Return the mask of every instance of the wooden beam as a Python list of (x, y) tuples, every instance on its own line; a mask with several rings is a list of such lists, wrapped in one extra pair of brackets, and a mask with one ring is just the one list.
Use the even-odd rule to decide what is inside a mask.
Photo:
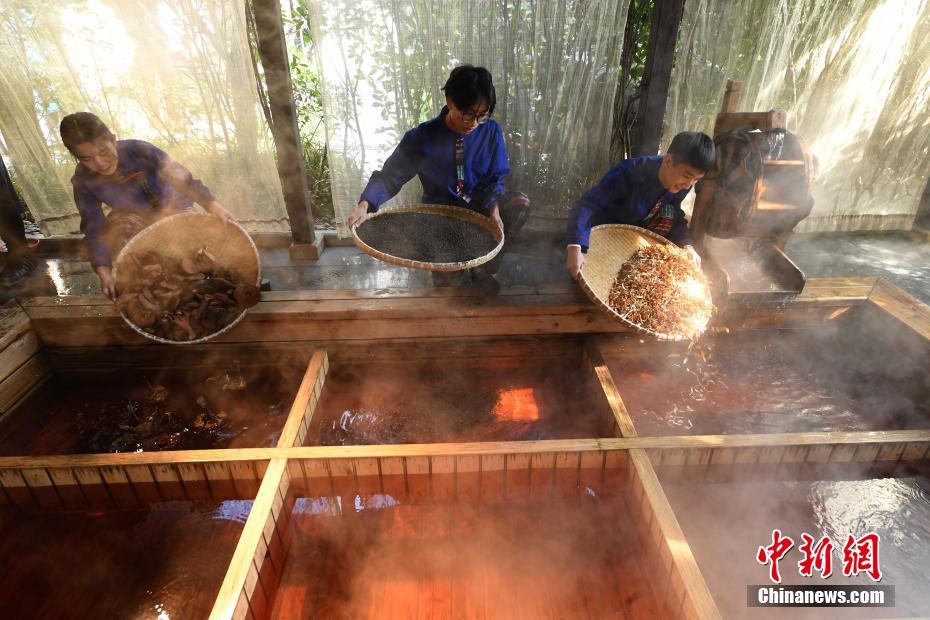
[(664, 119), (676, 44), (678, 39), (679, 28), (683, 13), (684, 0), (655, 0), (650, 30), (646, 63), (645, 65), (640, 110), (633, 132), (633, 156), (655, 155), (659, 151), (662, 127)]
[(309, 425), (322, 391), (329, 363), (326, 351), (316, 351), (311, 358), (299, 388), (280, 436), (277, 447), (282, 448), (296, 447), (302, 445), (308, 431)]
[(255, 590), (261, 571), (260, 563), (265, 559), (265, 553), (261, 552), (262, 546), (267, 550), (267, 542), (266, 531), (274, 531), (276, 518), (275, 512), (283, 507), (288, 485), (287, 463), (286, 459), (274, 459), (269, 464), (229, 565), (210, 616), (210, 620), (227, 620), (253, 617), (249, 590)]
[(586, 343), (585, 350), (586, 356), (593, 367), (600, 386), (614, 416), (622, 437), (634, 437), (638, 435), (631, 417), (621, 397), (603, 356), (596, 339), (591, 339)]
[[(282, 292), (271, 296), (250, 310), (239, 325), (214, 340), (210, 344), (262, 342), (313, 342), (347, 340), (389, 340), (409, 338), (453, 338), (607, 333), (628, 333), (628, 328), (607, 316), (591, 304), (576, 287), (560, 290), (556, 287), (533, 292), (522, 289), (516, 294), (485, 297), (417, 293), (401, 296), (381, 295), (376, 292)], [(94, 347), (120, 345), (158, 345), (127, 328), (109, 301), (101, 297), (85, 300), (70, 298), (34, 298), (23, 302), (41, 344), (46, 347)], [(857, 287), (855, 279), (810, 281), (801, 295), (784, 306), (763, 307), (741, 318), (730, 328), (797, 327), (821, 323), (838, 308), (852, 306), (865, 300), (875, 280), (862, 279)]]
[(16, 300), (10, 300), (0, 308), (0, 350), (5, 349), (20, 336), (30, 329), (30, 320), (27, 314)]
[(639, 449), (709, 449), (828, 445), (930, 443), (930, 430), (902, 430), (897, 431), (780, 433), (741, 435), (711, 435), (586, 439), (541, 440), (535, 441), (375, 445), (198, 450), (129, 453), (0, 457), (0, 469), (92, 467), (194, 463), (208, 463), (228, 461), (267, 461), (274, 458), (321, 459), (388, 458), (411, 456), (496, 455), (544, 453), (566, 453)]
[(895, 286), (881, 277), (876, 283), (869, 297), (870, 301), (908, 327), (923, 340), (930, 343), (930, 307), (905, 291)]
[(298, 244), (314, 244), (316, 240), (306, 178), (306, 173), (297, 122), (297, 112), (294, 100), (282, 18), (282, 10), (279, 0), (250, 0), (255, 17), (257, 41), (264, 71), (272, 117), (272, 132), (276, 147), (276, 161), (294, 242)]
[(672, 508), (644, 450), (634, 449), (629, 454), (633, 467), (634, 492), (642, 494), (638, 504), (644, 511), (652, 513), (643, 520), (651, 526), (647, 540), (642, 541), (645, 546), (651, 540), (661, 553), (667, 554), (671, 561), (666, 575), (658, 576), (659, 586), (663, 588), (666, 600), (674, 601), (676, 592), (682, 592), (681, 600), (672, 611), (686, 618), (713, 619), (722, 617)]

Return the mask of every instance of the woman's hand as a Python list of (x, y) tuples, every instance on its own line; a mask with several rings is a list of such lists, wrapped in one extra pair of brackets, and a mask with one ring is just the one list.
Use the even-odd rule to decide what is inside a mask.
[(494, 202), (490, 210), (490, 219), (498, 226), (502, 233), (504, 232), (504, 225), (500, 216), (498, 203)]
[(213, 201), (206, 206), (205, 208), (207, 212), (219, 218), (223, 224), (227, 224), (229, 222), (235, 222), (236, 218), (231, 214), (217, 201)]
[(367, 201), (362, 199), (358, 204), (350, 213), (346, 221), (346, 225), (350, 230), (353, 226), (363, 223), (368, 217), (368, 210), (371, 204)]
[(111, 300), (115, 300), (116, 296), (115, 281), (112, 276), (110, 267), (101, 266), (96, 269), (97, 274), (99, 278), (102, 292)]
[(584, 256), (579, 245), (569, 245), (567, 248), (567, 268), (572, 278), (577, 281), (579, 279), (580, 273), (585, 261)]

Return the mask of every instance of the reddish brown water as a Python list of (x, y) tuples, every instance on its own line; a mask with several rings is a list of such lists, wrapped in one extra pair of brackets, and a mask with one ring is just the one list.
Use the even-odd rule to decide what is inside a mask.
[(334, 366), (328, 377), (306, 441), (306, 445), (349, 445), (546, 439), (597, 437), (599, 419), (589, 402), (580, 368), (556, 362), (549, 366), (501, 365), (489, 361), (472, 366), (404, 363), (395, 365), (369, 364)]
[[(673, 483), (659, 470), (663, 485), (710, 588), (725, 617), (785, 617), (787, 611), (791, 617), (902, 617), (925, 616), (930, 607), (930, 591), (927, 587), (927, 568), (930, 564), (930, 474), (917, 472), (897, 477), (858, 479), (847, 463), (837, 476), (819, 480)], [(883, 576), (880, 584), (895, 586), (895, 608), (879, 609), (749, 609), (746, 604), (746, 586), (769, 584), (769, 567), (755, 562), (757, 548), (772, 544), (772, 529), (777, 528), (796, 542), (778, 567), (784, 584), (823, 585), (852, 585), (873, 583), (867, 575), (846, 577), (842, 573), (842, 548), (849, 534), (859, 537), (872, 531), (880, 535), (879, 563)], [(833, 551), (833, 575), (824, 581), (816, 571), (811, 578), (799, 576), (801, 533), (806, 532), (817, 540), (826, 535), (840, 543)]]
[(327, 515), (324, 504), (298, 499), (292, 521), (293, 536), (280, 587), (273, 605), (273, 618), (654, 618), (662, 615), (648, 581), (635, 531), (622, 498), (602, 499), (587, 497), (582, 500), (484, 505), (458, 504), (408, 506), (396, 505), (388, 498), (378, 506), (340, 516)]
[(97, 512), (55, 512), (25, 513), (11, 506), (0, 506), (0, 618), (207, 618), (251, 506), (251, 501), (230, 501), (211, 505), (195, 505), (185, 501), (154, 505), (148, 510)]
[(0, 423), (0, 454), (19, 455), (119, 452), (149, 450), (266, 447), (275, 445), (300, 381), (299, 369), (240, 368), (228, 367), (125, 372), (81, 371), (57, 372)]
[(903, 385), (917, 386), (906, 374), (915, 368), (897, 368), (895, 358), (886, 358), (877, 346), (869, 353), (845, 350), (837, 341), (809, 333), (773, 334), (769, 338), (711, 342), (706, 363), (695, 355), (663, 354), (608, 359), (609, 368), (640, 435), (853, 431), (930, 428), (930, 408), (925, 394), (904, 391)]

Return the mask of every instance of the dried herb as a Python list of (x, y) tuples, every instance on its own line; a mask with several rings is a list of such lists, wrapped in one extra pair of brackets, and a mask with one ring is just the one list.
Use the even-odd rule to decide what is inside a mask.
[(637, 250), (622, 266), (610, 290), (608, 304), (627, 321), (645, 329), (665, 335), (694, 339), (705, 330), (713, 310), (710, 290), (704, 274), (689, 258), (686, 252), (672, 245), (657, 244)]
[(153, 251), (130, 254), (120, 272), (120, 294), (116, 301), (116, 308), (136, 326), (158, 337), (173, 341), (191, 341), (213, 334), (232, 322), (247, 308), (256, 305), (261, 297), (257, 285), (248, 283), (237, 273), (222, 266), (204, 247), (191, 256), (178, 260), (168, 259)]

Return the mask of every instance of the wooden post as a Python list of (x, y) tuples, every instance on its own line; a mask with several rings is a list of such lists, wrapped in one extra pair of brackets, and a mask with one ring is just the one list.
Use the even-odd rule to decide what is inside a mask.
[(654, 155), (658, 152), (666, 106), (675, 49), (681, 20), (683, 13), (684, 0), (656, 0), (653, 11), (643, 83), (640, 113), (633, 131), (632, 156)]
[(272, 132), (276, 146), (277, 156), (276, 160), (294, 243), (291, 247), (292, 258), (313, 260), (317, 259), (322, 248), (322, 236), (315, 234), (297, 122), (297, 112), (294, 100), (282, 19), (282, 12), (279, 0), (251, 0), (255, 18), (257, 40), (265, 75), (272, 118)]

